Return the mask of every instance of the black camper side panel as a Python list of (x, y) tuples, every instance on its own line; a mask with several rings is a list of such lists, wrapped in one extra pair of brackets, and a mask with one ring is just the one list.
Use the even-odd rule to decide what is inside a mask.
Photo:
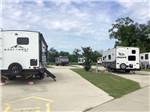
[(48, 46), (42, 34), (40, 32), (39, 34), (39, 59), (40, 65), (41, 65), (45, 66), (47, 63), (48, 50)]

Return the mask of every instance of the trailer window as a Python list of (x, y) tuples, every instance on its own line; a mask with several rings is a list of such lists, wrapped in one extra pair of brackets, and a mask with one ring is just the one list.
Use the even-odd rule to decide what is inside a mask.
[(145, 54), (145, 60), (148, 60), (148, 54)]
[(17, 44), (20, 45), (28, 45), (29, 43), (29, 38), (25, 37), (18, 37), (17, 40)]
[(103, 60), (105, 60), (105, 57), (103, 57)]
[(128, 60), (131, 61), (135, 61), (136, 60), (136, 56), (128, 56)]
[(143, 56), (141, 56), (141, 60), (143, 60)]
[(111, 60), (111, 55), (108, 55), (108, 59)]
[(132, 54), (136, 54), (136, 50), (132, 50)]

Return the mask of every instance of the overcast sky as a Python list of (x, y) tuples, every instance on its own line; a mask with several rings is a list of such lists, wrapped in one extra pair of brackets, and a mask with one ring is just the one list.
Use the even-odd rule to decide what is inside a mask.
[(62, 50), (72, 52), (76, 48), (81, 48), (81, 46), (91, 46), (94, 50), (98, 50), (110, 48), (114, 47), (114, 40), (110, 40), (108, 31), (111, 27), (111, 24), (118, 18), (123, 17), (127, 17), (127, 16), (131, 18), (135, 21), (141, 23), (145, 23), (149, 20), (150, 16), (150, 4), (149, 0), (2, 0), (0, 7), (1, 13), (0, 19), (1, 23), (0, 22), (0, 27), (7, 30), (34, 30), (42, 32), (45, 37), (46, 41), (48, 42), (49, 48), (52, 47), (56, 48), (58, 50)]

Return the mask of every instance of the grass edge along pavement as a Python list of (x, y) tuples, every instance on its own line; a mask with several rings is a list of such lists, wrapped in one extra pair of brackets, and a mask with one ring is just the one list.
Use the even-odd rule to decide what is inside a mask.
[(150, 68), (146, 69), (140, 69), (143, 71), (150, 72)]
[(72, 69), (73, 71), (77, 73), (84, 78), (99, 88), (103, 90), (109, 94), (111, 96), (115, 98), (118, 98), (129, 93), (134, 91), (138, 89), (140, 89), (140, 87), (139, 83), (136, 82), (125, 78), (123, 78), (119, 76), (117, 76), (107, 72), (99, 72), (97, 73), (93, 70), (92, 70), (88, 72), (83, 69)]

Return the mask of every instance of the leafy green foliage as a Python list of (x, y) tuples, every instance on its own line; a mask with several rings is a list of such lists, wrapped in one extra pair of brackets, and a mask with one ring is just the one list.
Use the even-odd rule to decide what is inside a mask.
[(81, 57), (81, 53), (80, 55), (81, 50), (76, 48), (75, 48), (73, 52), (75, 62), (77, 62), (79, 57)]
[(115, 24), (112, 24), (112, 28), (109, 30), (110, 34), (110, 38), (112, 39), (116, 39), (117, 40), (115, 46), (126, 46), (139, 47), (142, 53), (143, 52), (149, 52), (150, 50), (150, 37), (149, 39), (148, 34), (150, 34), (150, 21), (146, 24), (140, 24), (136, 23), (131, 19), (128, 17), (124, 18), (120, 18), (116, 20)]
[(97, 62), (98, 57), (102, 57), (102, 54), (101, 53), (97, 51), (93, 51), (92, 53), (92, 57), (91, 58), (92, 62)]
[(84, 58), (85, 57), (84, 69), (87, 71), (89, 71), (91, 69), (91, 65), (92, 53), (92, 49), (89, 47), (82, 47), (83, 53)]
[[(73, 54), (68, 53), (70, 52), (60, 51), (60, 52), (53, 48), (50, 48), (49, 52), (48, 50), (48, 62), (52, 64), (53, 63), (54, 65), (55, 61), (55, 58), (59, 56), (67, 56), (69, 58), (70, 62), (77, 62), (77, 55)], [(79, 52), (79, 51), (78, 50), (78, 52)]]
[(91, 60), (87, 58), (85, 59), (84, 68), (87, 72), (88, 71), (91, 69)]
[[(83, 50), (83, 52), (83, 53), (81, 56), (81, 52), (80, 54), (81, 50), (79, 49), (77, 49), (75, 48), (72, 54), (68, 52), (62, 51), (60, 51), (60, 52), (53, 48), (50, 48), (49, 52), (48, 50), (48, 63), (54, 64), (55, 62), (55, 58), (59, 56), (67, 56), (69, 59), (70, 63), (75, 62), (77, 63), (78, 59), (78, 57), (83, 57), (83, 56), (88, 57), (90, 58), (86, 58), (90, 60), (87, 60), (87, 64), (86, 65), (93, 63), (91, 62), (96, 62), (98, 57), (101, 57), (101, 54), (97, 51), (92, 51), (93, 50), (89, 47), (87, 47), (90, 51), (90, 52), (84, 52), (85, 51), (86, 51), (86, 48), (81, 49)], [(91, 67), (87, 66), (87, 70), (88, 69)]]
[(55, 57), (58, 57), (59, 56), (59, 52), (55, 49), (54, 48), (50, 48), (49, 52), (48, 53), (48, 62), (52, 62), (50, 63), (55, 62)]

